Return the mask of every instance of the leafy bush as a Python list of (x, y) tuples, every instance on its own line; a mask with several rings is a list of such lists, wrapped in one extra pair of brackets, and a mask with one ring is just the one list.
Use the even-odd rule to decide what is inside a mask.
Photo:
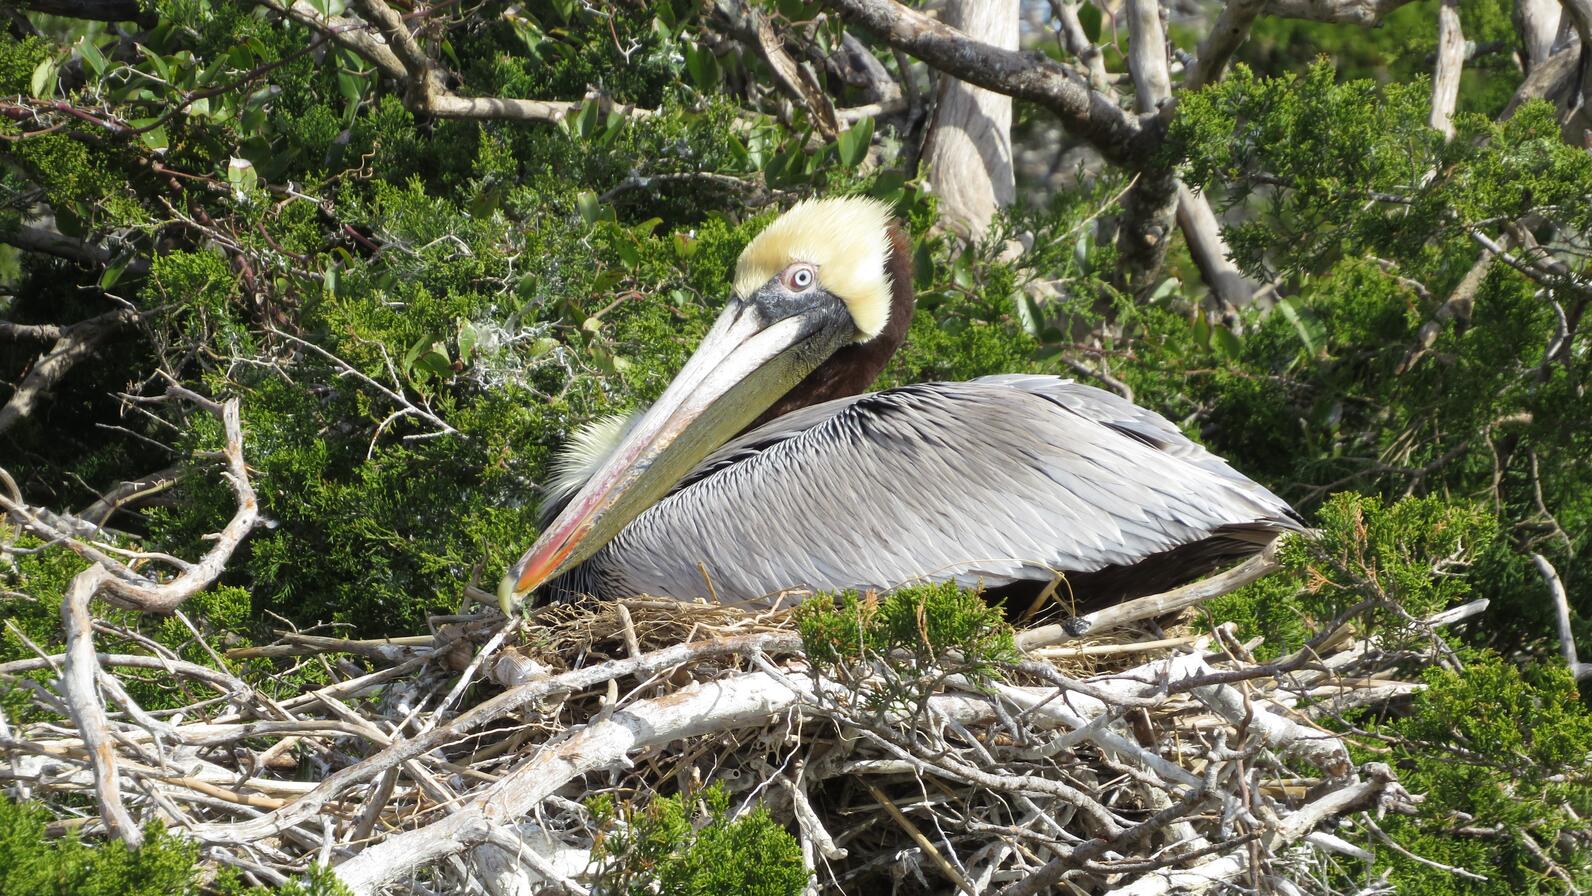
[(1474, 556), (1488, 548), (1496, 525), (1485, 513), (1432, 498), (1405, 498), (1389, 506), (1377, 497), (1345, 493), (1332, 496), (1318, 511), (1318, 533), (1309, 537), (1290, 536), (1277, 550), (1280, 572), (1202, 605), (1207, 620), (1236, 623), (1244, 638), (1260, 635), (1266, 639), (1259, 656), (1274, 657), (1294, 652), (1333, 623), (1356, 623), (1361, 636), (1374, 633), (1388, 643), (1427, 636), (1415, 621), (1460, 602), (1473, 591), (1469, 577), (1460, 574)]
[(717, 784), (698, 793), (656, 797), (643, 809), (617, 805), (607, 796), (591, 801), (597, 827), (604, 832), (592, 852), (596, 870), (592, 892), (604, 896), (795, 896), (806, 886), (808, 875), (797, 840), (772, 820), (761, 806), (732, 817), (729, 794)]
[(796, 608), (794, 617), (805, 654), (816, 670), (853, 685), (872, 709), (918, 712), (944, 676), (958, 674), (977, 682), (997, 676), (1002, 665), (1018, 659), (1013, 631), (998, 609), (985, 602), (977, 592), (958, 587), (955, 583), (901, 587), (885, 594), (847, 592), (835, 598), (820, 595), (809, 598)]
[[(1389, 816), (1380, 823), (1390, 837), (1420, 859), (1389, 849), (1377, 849), (1377, 866), (1388, 869), (1392, 885), (1400, 894), (1449, 894), (1458, 891), (1499, 896), (1572, 892), (1592, 885), (1592, 833), (1585, 822), (1592, 810), (1592, 715), (1581, 702), (1567, 670), (1555, 663), (1521, 670), (1489, 654), (1466, 655), (1462, 671), (1431, 669), (1425, 675), (1426, 690), (1416, 695), (1409, 715), (1373, 724), (1369, 733), (1387, 744), (1388, 754), (1365, 754), (1393, 764), (1406, 787), (1426, 796), (1417, 816)], [(1458, 879), (1452, 871), (1421, 862), (1420, 858), (1473, 871), (1488, 880)]]
[[(199, 867), (197, 844), (170, 833), (156, 822), (146, 827), (144, 845), (134, 850), (119, 841), (93, 845), (80, 840), (74, 831), (54, 840), (45, 834), (50, 815), (42, 808), (12, 801), (0, 795), (0, 896), (236, 896), (266, 896), (267, 890), (244, 887), (231, 870), (217, 873)], [(274, 891), (279, 896), (349, 896), (349, 892), (330, 871), (317, 865), (304, 879), (292, 881)]]

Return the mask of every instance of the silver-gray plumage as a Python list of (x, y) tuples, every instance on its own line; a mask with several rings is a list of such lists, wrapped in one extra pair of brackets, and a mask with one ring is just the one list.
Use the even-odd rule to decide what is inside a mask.
[(554, 600), (585, 592), (601, 598), (643, 593), (686, 598), (713, 596), (725, 602), (761, 602), (787, 590), (884, 589), (922, 580), (991, 587), (1134, 565), (1150, 557), (1237, 532), (1250, 539), (1300, 527), (1287, 503), (1184, 436), (1166, 419), (1107, 392), (1049, 376), (1001, 375), (965, 382), (920, 384), (818, 404), (786, 415), (729, 442), (577, 569), (550, 584)]

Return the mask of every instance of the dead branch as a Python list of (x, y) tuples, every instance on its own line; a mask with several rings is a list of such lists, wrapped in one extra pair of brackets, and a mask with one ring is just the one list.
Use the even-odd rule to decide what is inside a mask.
[[(922, 159), (930, 189), (940, 199), (938, 208), (943, 226), (967, 240), (983, 236), (996, 212), (1016, 199), (1015, 170), (1011, 138), (1012, 98), (980, 88), (954, 77), (943, 76)], [(1016, 4), (978, 0), (956, 0), (947, 11), (947, 22), (967, 34), (969, 39), (1009, 52), (1018, 50), (1018, 10)]]
[(1438, 11), (1438, 46), (1436, 67), (1433, 79), (1433, 99), (1429, 121), (1432, 127), (1448, 137), (1453, 135), (1452, 117), (1456, 107), (1464, 57), (1464, 39), (1461, 29), (1458, 0), (1443, 0)]
[(196, 564), (181, 563), (179, 575), (166, 583), (156, 583), (77, 539), (92, 525), (26, 506), (16, 497), (0, 499), (0, 504), (15, 521), (45, 540), (64, 542), (91, 561), (91, 565), (72, 579), (63, 600), (61, 610), (67, 645), (61, 678), (66, 705), (88, 751), (94, 775), (94, 791), (108, 833), (135, 847), (141, 842), (142, 834), (123, 804), (109, 721), (97, 689), (98, 678), (103, 674), (93, 644), (93, 625), (88, 607), (102, 593), (117, 603), (147, 612), (169, 613), (194, 594), (213, 583), (228, 560), (258, 519), (258, 506), (242, 455), (242, 432), (237, 399), (219, 405), (172, 384), (170, 394), (191, 400), (222, 417), (226, 440), (223, 451), (238, 504), (237, 513), (217, 537), (215, 546)]
[(1557, 0), (1519, 0), (1516, 5), (1516, 24), (1521, 40), (1523, 69), (1528, 76), (1551, 57), (1560, 29), (1562, 6)]
[(1274, 542), (1261, 552), (1229, 570), (1164, 593), (1142, 597), (1061, 623), (1040, 626), (1018, 633), (1017, 646), (1024, 651), (1077, 639), (1085, 634), (1098, 635), (1113, 628), (1175, 612), (1236, 590), (1276, 570), (1275, 552), (1278, 544)]
[(253, 0), (259, 4), (316, 31), (330, 35), (334, 41), (373, 64), (385, 76), (403, 85), (405, 102), (412, 112), (442, 118), (477, 120), (510, 120), (549, 123), (560, 122), (588, 101), (599, 102), (605, 111), (639, 119), (653, 114), (652, 110), (612, 102), (597, 94), (582, 101), (543, 100), (502, 97), (463, 97), (447, 87), (444, 72), (416, 43), (402, 17), (381, 0), (361, 0), (359, 5), (368, 22), (349, 16), (325, 15), (307, 0)]
[(1069, 67), (1042, 57), (1007, 50), (970, 39), (966, 34), (891, 0), (826, 0), (826, 4), (878, 36), (881, 40), (951, 76), (983, 88), (1040, 105), (1056, 114), (1066, 128), (1089, 142), (1110, 160), (1132, 164), (1148, 159), (1154, 144), (1159, 143), (1159, 131), (1149, 137), (1143, 124), (1120, 108), (1112, 98), (1088, 87), (1085, 78)]
[(1334, 23), (1353, 24), (1368, 26), (1377, 24), (1384, 17), (1412, 0), (1270, 0), (1265, 9), (1266, 14), (1286, 18), (1292, 18)]
[[(1265, 555), (1202, 584), (1094, 617), (1079, 646), (1039, 653), (988, 680), (962, 672), (953, 654), (912, 668), (868, 661), (831, 672), (811, 667), (785, 614), (645, 599), (587, 607), (550, 607), (521, 629), (505, 628), (496, 612), (437, 623), (435, 635), (396, 639), (385, 655), (377, 643), (287, 632), (281, 662), (342, 654), (397, 664), (374, 673), (338, 662), (339, 679), (290, 699), (270, 700), (253, 681), (160, 655), (45, 656), (0, 665), (0, 680), (28, 683), (38, 721), (0, 733), (0, 776), (55, 801), (103, 794), (132, 821), (153, 814), (267, 879), (291, 877), (311, 861), (328, 861), (358, 893), (425, 886), (449, 892), (587, 892), (598, 831), (578, 800), (602, 792), (639, 806), (648, 795), (672, 793), (687, 779), (730, 781), (736, 800), (763, 805), (798, 833), (817, 888), (886, 872), (885, 856), (907, 856), (927, 874), (982, 893), (1066, 873), (1089, 892), (1229, 878), (1254, 871), (1282, 843), (1336, 854), (1362, 847), (1316, 826), (1398, 791), (1370, 768), (1351, 775), (1345, 739), (1317, 724), (1342, 708), (1411, 692), (1420, 686), (1390, 674), (1413, 658), (1407, 642), (1329, 635), (1308, 651), (1257, 664), (1242, 645), (1213, 653), (1210, 635), (1161, 637), (1132, 623), (1231, 589), (1274, 562)], [(114, 679), (100, 678), (110, 704), (75, 699), (76, 688), (48, 677), (64, 660), (71, 669), (157, 675), (197, 686), (179, 717), (142, 711)], [(469, 687), (476, 669), (504, 690), (456, 716), (446, 708)], [(1444, 625), (1480, 611), (1480, 602), (1424, 620)], [(324, 769), (319, 782), (303, 779), (305, 762)]]
[[(51, 328), (55, 344), (36, 361), (0, 411), (0, 433), (6, 432), (30, 414), (39, 401), (76, 365), (90, 357), (102, 342), (116, 332), (141, 318), (139, 313), (127, 308), (105, 313), (70, 326)], [(22, 333), (21, 327), (12, 332)]]
[(357, 896), (373, 893), (384, 883), (406, 876), (411, 870), (486, 842), (494, 825), (525, 815), (568, 781), (584, 773), (610, 766), (639, 749), (762, 723), (794, 706), (799, 695), (766, 675), (755, 673), (724, 681), (699, 684), (616, 713), (587, 726), (514, 771), (482, 795), (435, 824), (394, 837), (363, 852), (338, 868), (338, 875)]
[[(1284, 816), (1264, 837), (1268, 852), (1275, 854), (1278, 849), (1300, 839), (1327, 819), (1339, 816), (1388, 796), (1394, 799), (1402, 798), (1391, 772), (1385, 766), (1371, 765), (1366, 770), (1369, 779), (1325, 795)], [(1158, 896), (1169, 893), (1200, 893), (1251, 870), (1250, 851), (1240, 848), (1216, 860), (1187, 870), (1175, 871), (1152, 871), (1127, 886), (1111, 890), (1111, 896)]]
[[(53, 226), (43, 226), (35, 224), (20, 224), (14, 227), (0, 231), (0, 241), (22, 250), (44, 254), (79, 263), (103, 267), (112, 263), (118, 256), (112, 249), (63, 234)], [(148, 258), (134, 258), (127, 264), (126, 273), (140, 275), (148, 271)]]
[(1236, 51), (1247, 38), (1253, 22), (1267, 5), (1267, 0), (1228, 0), (1206, 37), (1199, 45), (1196, 60), (1185, 80), (1185, 89), (1196, 90), (1219, 79)]
[(1555, 567), (1542, 554), (1534, 553), (1532, 557), (1538, 571), (1548, 588), (1555, 610), (1555, 620), (1561, 654), (1572, 674), (1578, 680), (1592, 677), (1592, 664), (1579, 662), (1572, 628), (1567, 593)]

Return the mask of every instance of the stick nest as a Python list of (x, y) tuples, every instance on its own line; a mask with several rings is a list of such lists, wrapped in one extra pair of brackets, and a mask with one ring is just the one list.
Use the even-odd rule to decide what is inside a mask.
[[(791, 614), (645, 599), (548, 609), (508, 625), (494, 612), (436, 619), (428, 636), (361, 642), (287, 631), (275, 646), (240, 650), (207, 667), (163, 653), (98, 656), (100, 688), (108, 707), (111, 784), (102, 783), (57, 680), (60, 656), (0, 665), (0, 682), (30, 702), (10, 715), (0, 770), (12, 795), (45, 801), (65, 824), (102, 831), (96, 786), (113, 786), (138, 821), (156, 819), (205, 845), (205, 856), (271, 885), (327, 861), (354, 892), (527, 894), (602, 890), (628, 858), (612, 850), (614, 828), (639, 815), (593, 815), (594, 797), (637, 809), (674, 794), (700, 814), (706, 785), (724, 788), (731, 815), (760, 808), (798, 839), (812, 891), (963, 893), (1155, 894), (1235, 886), (1259, 891), (1316, 890), (1340, 862), (1363, 863), (1376, 814), (1412, 806), (1386, 767), (1356, 762), (1342, 736), (1344, 712), (1405, 697), (1418, 687), (1403, 674), (1441, 654), (1382, 647), (1344, 627), (1298, 653), (1261, 663), (1225, 629), (1204, 635), (1166, 616), (1233, 585), (1218, 579), (1069, 622), (1022, 631), (995, 674), (972, 674), (956, 653), (864, 657), (842, 668), (819, 668), (805, 656)], [(1426, 621), (1439, 626), (1479, 611), (1476, 604)]]

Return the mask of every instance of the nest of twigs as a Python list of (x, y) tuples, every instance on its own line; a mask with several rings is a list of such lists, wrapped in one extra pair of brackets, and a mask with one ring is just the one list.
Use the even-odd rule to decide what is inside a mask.
[[(251, 681), (160, 653), (98, 656), (111, 755), (94, 760), (56, 677), (60, 656), (1, 665), (0, 677), (32, 696), (24, 718), (4, 731), (0, 773), (13, 795), (41, 800), (90, 833), (105, 826), (94, 807), (108, 787), (137, 820), (156, 819), (205, 845), (205, 855), (270, 885), (325, 862), (357, 893), (589, 893), (604, 860), (592, 847), (608, 833), (589, 808), (595, 794), (631, 806), (716, 783), (727, 789), (735, 812), (760, 805), (799, 839), (814, 891), (887, 886), (898, 892), (1154, 894), (1234, 886), (1264, 892), (1310, 889), (1332, 862), (1364, 862), (1378, 813), (1410, 805), (1386, 767), (1354, 763), (1336, 721), (1353, 708), (1399, 698), (1419, 687), (1394, 673), (1420, 663), (1405, 641), (1393, 652), (1344, 628), (1295, 655), (1260, 663), (1224, 629), (1208, 635), (1166, 623), (1182, 610), (1266, 571), (1263, 557), (1204, 583), (1017, 635), (1021, 658), (984, 677), (919, 664), (910, 674), (884, 662), (828, 676), (808, 662), (788, 614), (649, 600), (550, 609), (507, 625), (495, 612), (439, 619), (428, 636), (359, 642), (285, 632), (279, 645), (234, 652), (283, 664), (318, 663), (332, 683), (284, 697), (281, 680)], [(187, 697), (183, 709), (145, 712), (117, 681), (151, 673)], [(1480, 603), (1427, 621), (1439, 626), (1479, 611)], [(918, 703), (876, 697), (903, 683)]]

